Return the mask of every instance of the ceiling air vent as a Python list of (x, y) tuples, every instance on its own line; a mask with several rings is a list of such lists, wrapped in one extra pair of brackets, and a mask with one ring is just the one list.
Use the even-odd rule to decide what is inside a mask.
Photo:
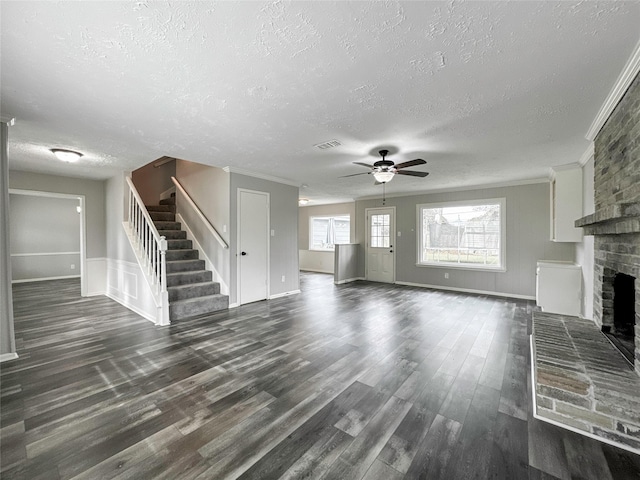
[(337, 140), (331, 140), (326, 142), (314, 145), (314, 147), (316, 147), (323, 150), (339, 146), (342, 144)]

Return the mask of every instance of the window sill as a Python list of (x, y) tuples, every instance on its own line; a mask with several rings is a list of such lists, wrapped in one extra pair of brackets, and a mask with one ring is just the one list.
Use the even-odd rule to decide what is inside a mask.
[(494, 267), (484, 266), (484, 265), (475, 267), (475, 266), (457, 264), (453, 263), (448, 264), (446, 263), (431, 264), (425, 263), (416, 263), (416, 267), (420, 267), (445, 269), (466, 270), (471, 271), (494, 272), (503, 273), (507, 271), (506, 266)]

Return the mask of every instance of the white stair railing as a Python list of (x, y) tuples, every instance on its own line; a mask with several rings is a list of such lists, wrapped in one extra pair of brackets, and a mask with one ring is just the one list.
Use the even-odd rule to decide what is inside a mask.
[(167, 241), (165, 237), (160, 235), (153, 222), (146, 208), (131, 179), (126, 177), (127, 184), (129, 188), (129, 205), (126, 226), (139, 263), (154, 295), (159, 311), (157, 323), (163, 325), (169, 325), (169, 306), (166, 275), (166, 261)]

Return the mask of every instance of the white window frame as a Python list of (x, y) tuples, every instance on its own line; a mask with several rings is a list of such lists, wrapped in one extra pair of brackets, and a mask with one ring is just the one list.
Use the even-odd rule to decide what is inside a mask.
[(333, 249), (314, 248), (313, 244), (313, 220), (318, 219), (342, 217), (347, 217), (349, 220), (349, 240), (347, 244), (351, 242), (351, 215), (348, 213), (341, 213), (343, 214), (320, 215), (314, 215), (309, 217), (309, 251), (328, 252), (335, 252), (335, 243)]
[[(505, 272), (507, 270), (506, 261), (506, 198), (493, 198), (442, 202), (423, 204), (418, 204), (416, 214), (416, 233), (417, 237), (416, 266), (423, 267), (437, 268), (456, 269), (479, 271)], [(499, 252), (500, 265), (493, 266), (484, 264), (458, 263), (456, 262), (423, 262), (421, 258), (423, 236), (422, 231), (423, 227), (422, 222), (422, 210), (427, 209), (452, 207), (487, 205), (488, 204), (500, 204), (500, 254)]]

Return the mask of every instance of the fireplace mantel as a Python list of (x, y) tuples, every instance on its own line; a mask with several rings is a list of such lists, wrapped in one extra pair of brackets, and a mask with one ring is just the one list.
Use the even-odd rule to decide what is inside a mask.
[(596, 213), (583, 217), (575, 221), (575, 227), (582, 227), (585, 235), (611, 235), (635, 233), (640, 233), (640, 202), (624, 203), (616, 204), (599, 209)]

